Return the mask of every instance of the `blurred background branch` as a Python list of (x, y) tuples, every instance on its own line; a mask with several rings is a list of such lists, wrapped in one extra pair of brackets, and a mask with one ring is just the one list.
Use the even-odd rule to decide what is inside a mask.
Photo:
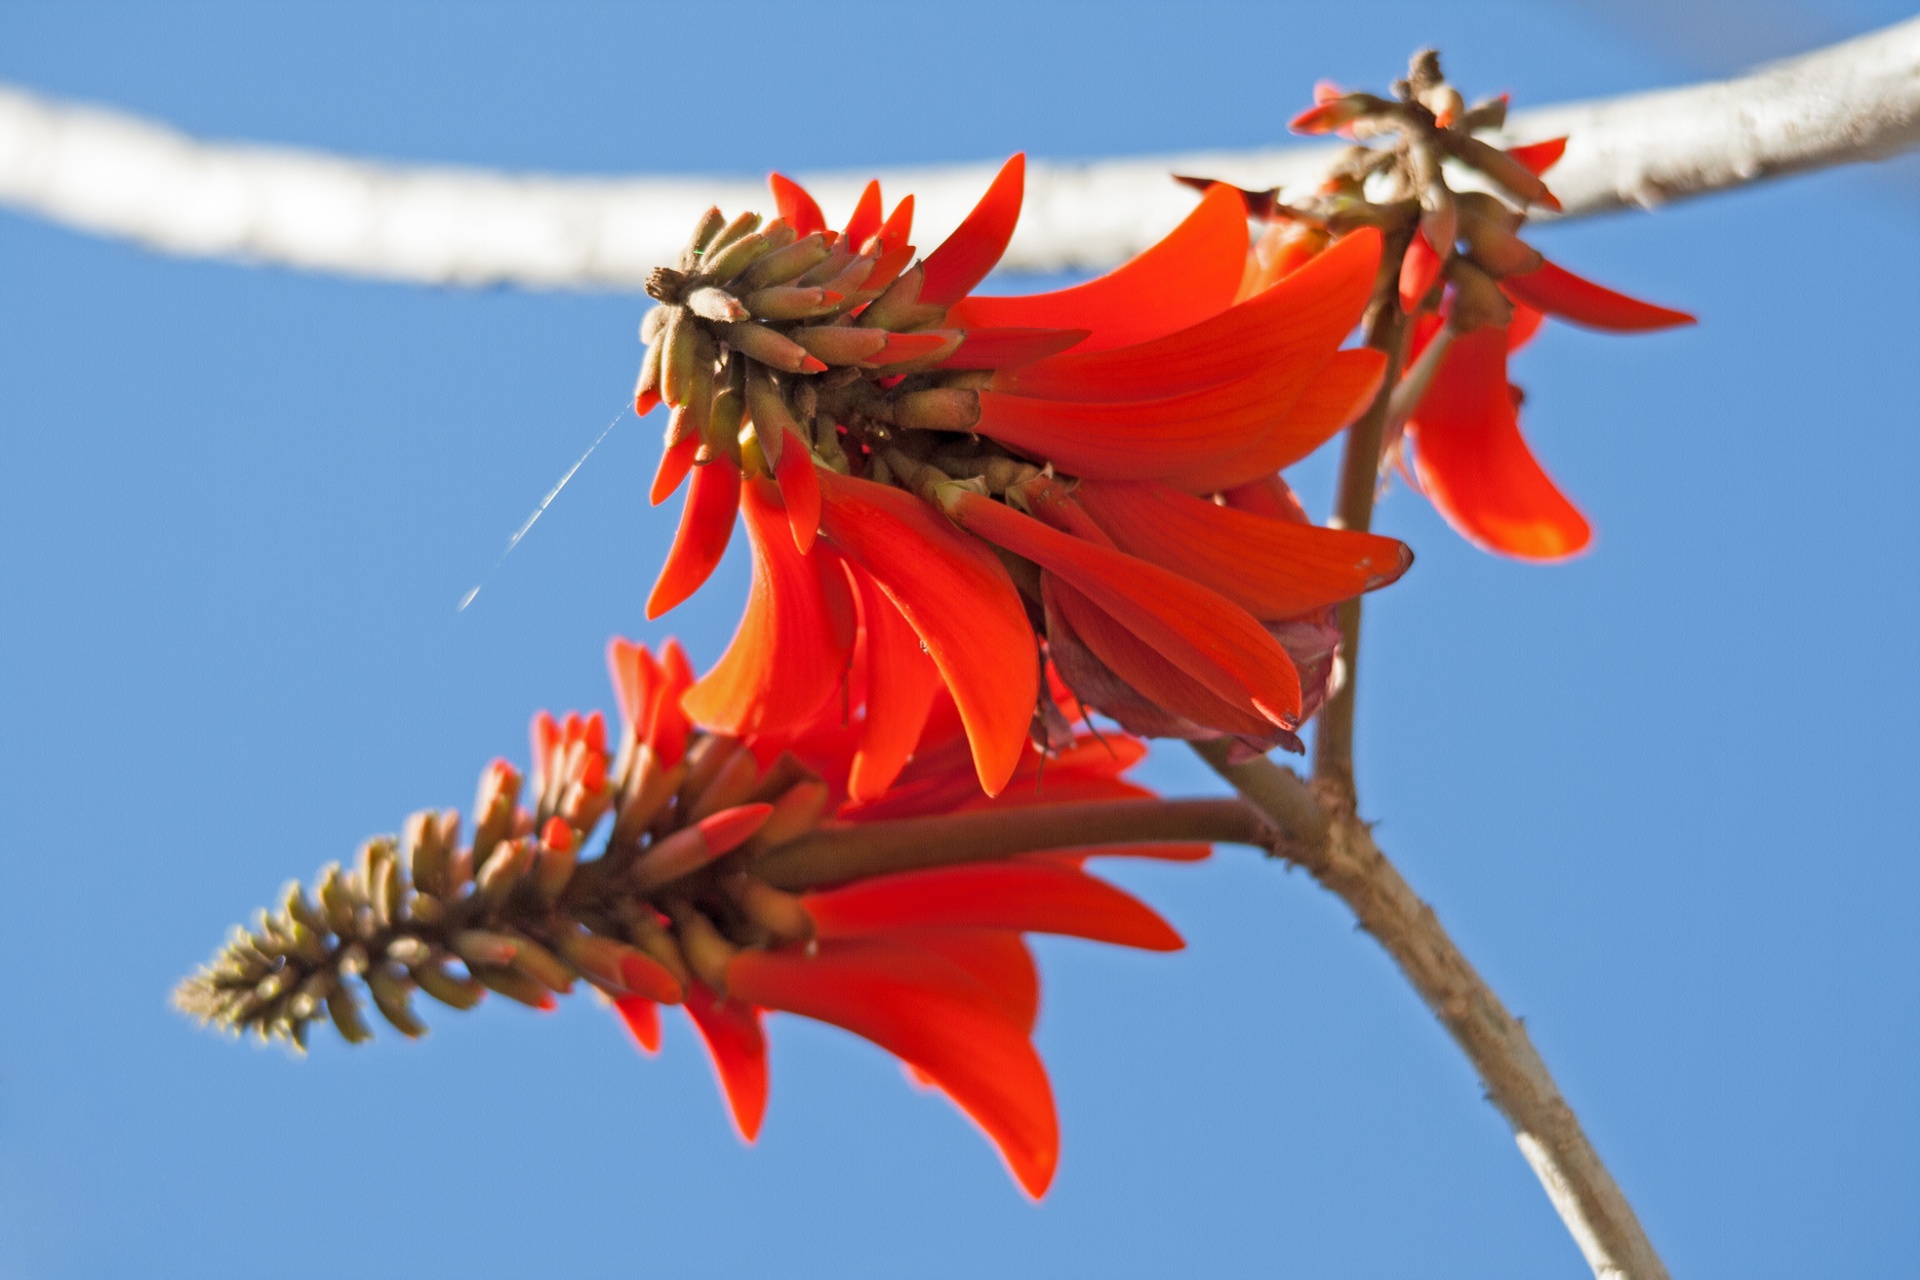
[[(766, 203), (759, 180), (692, 177), (574, 178), (446, 166), (376, 163), (294, 148), (203, 142), (140, 117), (0, 86), (0, 201), (54, 221), (175, 254), (277, 264), (310, 270), (445, 285), (636, 291), (651, 267), (672, 257), (701, 210), (713, 202), (730, 209)], [(1514, 113), (1505, 132), (1509, 142), (1570, 135), (1572, 142), (1551, 178), (1569, 217), (1656, 205), (1795, 172), (1893, 156), (1920, 144), (1920, 19), (1914, 19), (1732, 79)], [(1193, 194), (1168, 181), (1170, 171), (1204, 173), (1254, 189), (1314, 185), (1339, 147), (1318, 145), (1088, 162), (1031, 163), (1026, 210), (1003, 267), (1027, 273), (1104, 268), (1151, 244), (1191, 208)], [(885, 171), (882, 182), (895, 192), (914, 191), (927, 242), (958, 223), (991, 176), (992, 164)], [(850, 207), (865, 176), (804, 176), (832, 208)]]

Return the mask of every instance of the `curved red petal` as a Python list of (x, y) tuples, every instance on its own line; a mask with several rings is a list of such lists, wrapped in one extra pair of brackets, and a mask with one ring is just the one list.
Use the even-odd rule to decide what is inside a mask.
[(647, 602), (647, 617), (654, 620), (686, 599), (706, 581), (725, 553), (740, 504), (740, 472), (724, 457), (697, 470), (685, 502), (675, 540)]
[(883, 211), (880, 185), (877, 179), (868, 181), (842, 234), (849, 245), (857, 252), (862, 250), (867, 240), (880, 230), (883, 220)]
[(1224, 507), (1161, 484), (1084, 481), (1075, 491), (1076, 500), (1110, 535), (1122, 551), (1161, 566), (1214, 590), (1261, 620), (1275, 621), (1351, 598), (1396, 581), (1412, 563), (1411, 550), (1396, 540), (1372, 534), (1274, 519)]
[(677, 640), (669, 638), (662, 647), (659, 664), (660, 677), (647, 723), (645, 740), (658, 760), (667, 767), (677, 764), (684, 756), (691, 725), (681, 705), (682, 697), (695, 681), (690, 662)]
[(1256, 442), (1228, 456), (1194, 461), (1155, 477), (1188, 493), (1209, 494), (1267, 476), (1305, 457), (1363, 413), (1379, 390), (1385, 372), (1385, 354), (1367, 347), (1337, 352), (1287, 409), (1284, 419), (1268, 428)]
[(883, 256), (894, 253), (907, 246), (910, 240), (914, 213), (914, 198), (910, 193), (899, 203), (876, 234), (879, 248)]
[(1040, 1003), (1039, 974), (1027, 947), (1019, 934), (1000, 930), (940, 928), (896, 931), (886, 935), (889, 940), (940, 956), (968, 974), (994, 995), (1014, 1023), (1030, 1035), (1036, 1022)]
[(618, 997), (614, 1002), (615, 1008), (637, 1046), (649, 1056), (659, 1053), (662, 1042), (662, 1031), (658, 1005), (652, 1001), (638, 996)]
[(961, 491), (953, 500), (952, 515), (963, 527), (1059, 576), (1167, 660), (1222, 699), (1256, 712), (1284, 728), (1295, 727), (1300, 708), (1300, 688), (1290, 658), (1268, 632), (1242, 609), (1207, 588), (1135, 557), (1072, 537), (979, 494)]
[(696, 981), (688, 987), (684, 1006), (708, 1049), (738, 1134), (749, 1144), (755, 1141), (764, 1117), (769, 1082), (766, 1046), (760, 1009), (737, 998), (720, 999), (709, 989)]
[(797, 183), (781, 174), (774, 172), (769, 175), (769, 183), (781, 216), (794, 230), (797, 237), (803, 237), (827, 229), (826, 221), (818, 205), (807, 191)]
[(706, 817), (696, 824), (713, 857), (721, 856), (745, 842), (765, 823), (773, 811), (773, 805), (766, 803), (752, 803), (727, 808)]
[(1062, 935), (1155, 951), (1173, 951), (1185, 946), (1177, 932), (1144, 903), (1112, 885), (1065, 863), (1022, 860), (938, 868), (876, 877), (824, 893), (806, 895), (806, 901), (821, 938), (846, 937), (911, 927), (974, 927)]
[(811, 551), (818, 531), (820, 520), (820, 502), (819, 485), (809, 443), (789, 429), (776, 467), (775, 476), (786, 511), (796, 549), (803, 555)]
[(867, 685), (864, 722), (848, 781), (849, 797), (858, 803), (876, 799), (894, 783), (920, 740), (941, 676), (912, 627), (867, 572), (852, 570), (864, 624)]
[(1438, 510), (1458, 532), (1483, 548), (1527, 559), (1558, 560), (1586, 548), (1592, 535), (1587, 521), (1546, 475), (1521, 436), (1506, 376), (1506, 335), (1499, 329), (1483, 329), (1455, 338), (1408, 428), (1421, 485)]
[(622, 716), (629, 728), (637, 732), (645, 729), (660, 679), (660, 668), (646, 648), (620, 637), (615, 637), (608, 643), (607, 660), (611, 679)]
[(801, 729), (839, 689), (849, 659), (848, 646), (837, 633), (826, 579), (811, 559), (795, 550), (786, 510), (762, 490), (772, 488), (756, 481), (743, 489), (740, 502), (753, 552), (753, 576), (745, 612), (726, 654), (683, 696), (682, 707), (698, 724), (723, 732), (745, 736)]
[[(1082, 689), (1087, 672), (1083, 661), (1069, 664), (1079, 645), (1104, 667), (1100, 685), (1085, 687), (1090, 703), (1135, 731), (1168, 736), (1194, 736), (1164, 722), (1167, 713), (1194, 727), (1237, 736), (1262, 737), (1274, 728), (1268, 718), (1247, 705), (1244, 698), (1228, 699), (1187, 673), (1065, 581), (1047, 572), (1041, 579), (1053, 659)], [(1122, 700), (1143, 699), (1151, 707), (1138, 709), (1116, 704), (1116, 696)], [(1143, 711), (1153, 718), (1142, 723), (1132, 710)], [(1125, 687), (1110, 687), (1115, 678)]]
[(650, 505), (658, 506), (676, 491), (694, 466), (701, 440), (697, 434), (689, 434), (677, 443), (664, 448), (650, 492)]
[(1030, 327), (1089, 329), (1093, 334), (1078, 350), (1090, 352), (1140, 343), (1189, 326), (1231, 307), (1244, 274), (1248, 243), (1245, 202), (1236, 189), (1219, 183), (1207, 191), (1196, 208), (1168, 236), (1109, 274), (1072, 288), (1039, 295), (965, 298), (950, 309), (948, 323), (961, 328)]
[(1398, 282), (1398, 291), (1402, 308), (1409, 313), (1414, 312), (1439, 278), (1445, 262), (1429, 243), (1425, 234), (1417, 234), (1411, 240), (1403, 257)]
[(1024, 608), (1004, 566), (987, 546), (960, 533), (917, 498), (893, 488), (821, 470), (822, 532), (846, 558), (868, 573), (916, 631), (953, 696), (969, 740), (980, 785), (991, 795), (1002, 789), (1018, 764), (1039, 690), (1037, 646)]
[[(1174, 333), (1131, 346), (1103, 351), (1075, 350), (1028, 367), (1008, 369), (995, 378), (995, 389), (1044, 399), (1125, 400), (1164, 398), (1233, 381), (1258, 368), (1280, 366), (1297, 370), (1303, 383), (1322, 367), (1360, 319), (1372, 289), (1381, 250), (1380, 232), (1368, 227), (1337, 240), (1318, 257), (1262, 293)], [(1277, 388), (1275, 398), (1290, 397), (1285, 388)]]
[(742, 951), (728, 965), (729, 988), (744, 1000), (838, 1025), (873, 1042), (930, 1076), (991, 1137), (1027, 1194), (1039, 1199), (1050, 1183), (1058, 1158), (1058, 1123), (1045, 1070), (1021, 1028), (992, 993), (958, 967), (933, 954), (882, 939), (822, 941), (811, 956), (800, 950)]
[(1519, 350), (1533, 339), (1543, 324), (1545, 317), (1544, 313), (1523, 303), (1515, 302), (1514, 315), (1507, 327), (1509, 353)]
[(1535, 272), (1502, 278), (1501, 287), (1514, 300), (1572, 323), (1601, 330), (1625, 332), (1653, 330), (1696, 323), (1696, 318), (1687, 313), (1640, 301), (1577, 276), (1547, 261)]
[(981, 416), (974, 430), (1034, 458), (1052, 463), (1070, 474), (1084, 478), (1148, 479), (1230, 457), (1285, 430), (1291, 404), (1300, 393), (1303, 379), (1285, 364), (1261, 366), (1239, 380), (1159, 400), (1117, 403), (1044, 400), (992, 391), (979, 392)]
[(1568, 141), (1566, 136), (1508, 148), (1506, 154), (1520, 163), (1537, 177), (1544, 175), (1563, 155)]
[(953, 355), (940, 362), (938, 368), (963, 370), (1008, 369), (1043, 360), (1068, 350), (1088, 337), (1089, 331), (1082, 329), (1027, 328), (979, 328), (967, 330), (963, 344)]
[(1025, 155), (1019, 152), (1006, 161), (973, 211), (945, 241), (926, 257), (922, 265), (924, 276), (919, 301), (927, 305), (948, 306), (961, 299), (989, 273), (1007, 248), (1017, 222), (1023, 198)]

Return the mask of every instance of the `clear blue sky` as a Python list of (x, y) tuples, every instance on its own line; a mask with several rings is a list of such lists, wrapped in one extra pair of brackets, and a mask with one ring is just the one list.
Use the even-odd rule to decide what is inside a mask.
[[(737, 557), (697, 603), (650, 627), (640, 609), (672, 520), (643, 502), (658, 430), (626, 421), (464, 615), (453, 608), (537, 499), (624, 401), (638, 356), (633, 297), (444, 292), (171, 260), (0, 213), (0, 792), (16, 825), (0, 912), (0, 1277), (694, 1276), (1578, 1276), (1582, 1264), (1467, 1067), (1373, 944), (1311, 882), (1232, 850), (1205, 866), (1122, 870), (1192, 941), (1173, 958), (1043, 940), (1042, 1045), (1066, 1133), (1059, 1181), (1042, 1207), (1024, 1201), (974, 1130), (864, 1042), (789, 1018), (776, 1023), (771, 1113), (757, 1150), (734, 1140), (692, 1033), (672, 1019), (663, 1057), (643, 1061), (590, 999), (543, 1018), (503, 1005), (437, 1017), (428, 1041), (350, 1051), (326, 1037), (306, 1062), (201, 1035), (166, 1006), (167, 989), (273, 890), (426, 805), (464, 804), (487, 757), (522, 752), (532, 709), (606, 706), (600, 651), (608, 634), (681, 635), (703, 661), (725, 644), (745, 583)], [(1567, 568), (1533, 569), (1471, 553), (1403, 491), (1380, 514), (1421, 560), (1372, 613), (1362, 707), (1362, 786), (1381, 839), (1528, 1026), (1679, 1277), (1908, 1276), (1920, 1251), (1920, 838), (1916, 796), (1914, 282), (1920, 279), (1920, 204), (1883, 175), (1826, 175), (1670, 211), (1541, 231), (1537, 243), (1572, 268), (1702, 315), (1698, 330), (1633, 339), (1550, 331), (1517, 364), (1536, 446), (1599, 526), (1595, 552)], [(842, 6), (8, 4), (0, 9), (0, 79), (152, 113), (194, 131), (390, 156), (580, 171), (816, 169), (1033, 154), (1087, 156), (1274, 142), (1318, 76), (1383, 86), (1420, 42), (1439, 42), (1459, 84), (1537, 102), (1689, 80), (1732, 50), (1745, 57), (1903, 17), (1891, 3), (1799, 5)], [(1210, 789), (1188, 757), (1161, 751), (1151, 775), (1172, 791)], [(1331, 469), (1315, 459), (1300, 480), (1320, 508)]]

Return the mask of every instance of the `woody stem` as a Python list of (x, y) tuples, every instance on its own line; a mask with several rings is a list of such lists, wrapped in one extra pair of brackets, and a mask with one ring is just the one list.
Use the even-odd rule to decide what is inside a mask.
[(755, 876), (785, 891), (797, 891), (882, 874), (1003, 858), (1042, 850), (1117, 848), (1126, 845), (1192, 841), (1248, 844), (1271, 851), (1281, 836), (1255, 806), (1235, 797), (1185, 800), (1138, 799), (1039, 805), (826, 826), (769, 853), (753, 867)]
[[(1347, 432), (1334, 520), (1339, 527), (1365, 532), (1370, 526), (1377, 486), (1383, 438), (1404, 359), (1407, 325), (1392, 283), (1398, 272), (1388, 275), (1371, 308), (1366, 325), (1367, 345), (1384, 353), (1387, 362), (1381, 386), (1369, 407)], [(1338, 605), (1337, 618), (1341, 634), (1339, 660), (1344, 677), (1321, 710), (1316, 733), (1314, 771), (1315, 779), (1351, 812), (1356, 806), (1353, 764), (1353, 743), (1362, 606), (1359, 596)], [(1397, 263), (1399, 255), (1390, 253), (1385, 260)]]
[(1511, 1125), (1518, 1145), (1595, 1274), (1605, 1280), (1667, 1280), (1667, 1272), (1627, 1200), (1591, 1144), (1524, 1029), (1458, 949), (1428, 905), (1421, 901), (1379, 848), (1347, 798), (1315, 792), (1295, 774), (1264, 757), (1230, 764), (1227, 739), (1192, 744), (1195, 750), (1247, 800), (1270, 818), (1281, 833), (1277, 853), (1302, 867), (1350, 907), (1361, 925), (1382, 945), (1480, 1074), (1488, 1097)]

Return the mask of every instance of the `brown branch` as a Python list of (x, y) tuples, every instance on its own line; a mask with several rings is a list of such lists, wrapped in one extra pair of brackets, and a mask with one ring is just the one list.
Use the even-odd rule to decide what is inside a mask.
[(1280, 851), (1348, 905), (1362, 926), (1381, 944), (1479, 1072), (1489, 1098), (1509, 1122), (1522, 1151), (1597, 1277), (1631, 1280), (1666, 1280), (1667, 1272), (1629, 1204), (1591, 1144), (1524, 1029), (1456, 947), (1429, 906), (1421, 901), (1372, 839), (1370, 828), (1351, 811), (1349, 793), (1320, 800), (1298, 776), (1263, 757), (1229, 765), (1225, 743), (1193, 743), (1195, 751), (1282, 830)]
[(879, 874), (1003, 858), (1029, 852), (1183, 841), (1238, 843), (1272, 850), (1280, 837), (1253, 805), (1236, 798), (1185, 800), (1148, 799), (1051, 804), (824, 827), (769, 854), (754, 867), (754, 875), (783, 890), (797, 891)]
[[(1367, 345), (1386, 354), (1387, 364), (1382, 383), (1372, 403), (1347, 432), (1334, 523), (1343, 528), (1361, 531), (1369, 530), (1379, 479), (1379, 466), (1384, 434), (1404, 359), (1408, 326), (1393, 283), (1397, 273), (1384, 273), (1367, 321)], [(1315, 776), (1350, 810), (1356, 806), (1353, 767), (1353, 742), (1357, 689), (1357, 670), (1362, 618), (1362, 600), (1359, 596), (1338, 605), (1337, 616), (1340, 629), (1339, 668), (1343, 677), (1319, 714), (1315, 740)], [(1396, 265), (1406, 248), (1405, 237), (1390, 245), (1384, 260)]]

